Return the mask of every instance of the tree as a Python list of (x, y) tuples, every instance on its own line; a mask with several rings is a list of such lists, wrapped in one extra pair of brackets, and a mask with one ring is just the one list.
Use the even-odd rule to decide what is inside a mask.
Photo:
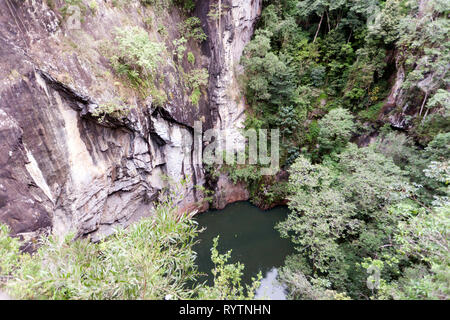
[(199, 299), (224, 300), (249, 300), (253, 299), (255, 293), (260, 284), (260, 281), (262, 277), (261, 272), (257, 275), (257, 278), (252, 278), (253, 281), (251, 285), (246, 285), (245, 287), (241, 284), (241, 280), (243, 273), (244, 266), (240, 263), (232, 264), (226, 264), (231, 257), (231, 250), (224, 254), (220, 254), (217, 249), (219, 238), (218, 236), (213, 239), (213, 246), (211, 249), (211, 259), (215, 266), (212, 272), (214, 279), (214, 285), (211, 287), (204, 287), (200, 290)]
[(336, 178), (328, 168), (321, 165), (314, 165), (301, 155), (291, 167), (289, 180), (290, 186), (289, 207), (292, 211), (287, 220), (278, 224), (277, 228), (283, 237), (290, 237), (295, 244), (299, 245), (298, 250), (306, 253), (311, 260), (315, 270), (326, 272), (333, 261), (341, 261), (342, 257), (337, 249), (337, 240), (347, 232), (352, 233), (358, 226), (352, 218), (356, 209), (351, 203), (347, 202), (341, 193), (332, 187)]
[(0, 277), (9, 279), (4, 285), (10, 295), (18, 299), (162, 299), (169, 294), (175, 299), (185, 299), (194, 297), (198, 288), (189, 288), (188, 283), (196, 280), (198, 276), (193, 248), (198, 231), (197, 226), (189, 215), (177, 216), (176, 209), (170, 201), (157, 206), (154, 217), (144, 219), (125, 230), (120, 229), (108, 238), (98, 243), (93, 243), (86, 239), (74, 239), (74, 234), (70, 234), (63, 239), (59, 239), (55, 236), (42, 237), (40, 247), (32, 256), (26, 253), (19, 253), (15, 240), (10, 240), (6, 229), (0, 225), (0, 243), (2, 248), (9, 242), (6, 267), (4, 267), (3, 252), (0, 261)]
[[(358, 148), (355, 144), (350, 144), (342, 153), (338, 155), (338, 162), (335, 167), (342, 173), (339, 178), (339, 183), (347, 201), (355, 204), (358, 209), (358, 215), (363, 218), (365, 214), (373, 217), (374, 213), (379, 213), (379, 210), (387, 205), (396, 198), (399, 189), (406, 193), (408, 186), (408, 182), (405, 176), (407, 174), (396, 166), (391, 158), (387, 158), (382, 154), (376, 152), (373, 146), (362, 148)], [(399, 193), (398, 197), (403, 196)]]
[[(406, 206), (396, 206), (391, 209), (403, 218), (398, 221), (397, 229), (393, 238), (393, 245), (396, 250), (390, 255), (386, 255), (382, 263), (387, 264), (391, 261), (395, 261), (392, 256), (407, 258), (415, 263), (409, 263), (399, 278), (392, 281), (383, 281), (380, 290), (376, 293), (375, 298), (382, 299), (435, 299), (448, 300), (450, 296), (450, 290), (449, 286), (450, 274), (448, 267), (450, 262), (449, 243), (450, 208), (447, 197), (441, 201), (437, 201), (432, 209), (423, 208), (419, 210)], [(448, 169), (435, 173), (434, 179), (448, 182), (449, 173)], [(402, 259), (396, 259), (399, 266)], [(449, 194), (447, 186), (447, 195)]]
[(329, 153), (333, 151), (338, 152), (346, 146), (352, 135), (355, 129), (355, 126), (353, 120), (353, 116), (345, 109), (341, 108), (337, 108), (332, 110), (324, 117), (318, 123), (320, 130), (318, 137), (319, 146), (323, 153)]
[(267, 127), (273, 126), (277, 124), (279, 109), (290, 104), (295, 108), (299, 105), (299, 97), (295, 77), (295, 73), (290, 66), (290, 57), (281, 54), (277, 55), (271, 51), (270, 39), (273, 34), (269, 31), (260, 31), (255, 33), (255, 38), (246, 47), (241, 61), (246, 70), (246, 78), (245, 84), (247, 97), (253, 106), (255, 110), (264, 120)]
[[(326, 278), (330, 282), (330, 286), (340, 292), (348, 292), (353, 297), (368, 293), (368, 288), (364, 286), (365, 271), (355, 268), (356, 264), (361, 263), (365, 257), (373, 255), (392, 238), (398, 215), (391, 215), (386, 213), (389, 206), (408, 197), (413, 188), (409, 186), (403, 172), (391, 160), (376, 152), (374, 147), (359, 148), (351, 144), (335, 157), (335, 161), (328, 160), (321, 164), (314, 164), (303, 156), (299, 157), (290, 169), (288, 205), (291, 211), (286, 220), (278, 224), (277, 228), (283, 237), (289, 237), (295, 245), (299, 254), (307, 258), (307, 263), (299, 263), (295, 269), (292, 264), (288, 269), (295, 273), (288, 276), (289, 281), (297, 279), (307, 287), (305, 283), (301, 281), (300, 273), (316, 281)], [(309, 263), (313, 269), (308, 270)]]
[(42, 237), (40, 247), (32, 256), (27, 253), (20, 253), (20, 241), (9, 236), (7, 227), (0, 224), (0, 290), (5, 290), (16, 299), (187, 299), (252, 299), (262, 277), (260, 273), (252, 284), (244, 287), (241, 283), (243, 265), (239, 263), (233, 264), (227, 263), (232, 251), (222, 255), (217, 252), (218, 238), (214, 239), (211, 258), (215, 265), (213, 272), (215, 279), (212, 288), (198, 282), (200, 275), (195, 264), (196, 255), (193, 249), (199, 229), (191, 214), (180, 215), (170, 199), (157, 205), (154, 216), (142, 220), (126, 229), (119, 229), (111, 236), (97, 243), (93, 243), (86, 239), (74, 239), (74, 233), (62, 239), (52, 236)]

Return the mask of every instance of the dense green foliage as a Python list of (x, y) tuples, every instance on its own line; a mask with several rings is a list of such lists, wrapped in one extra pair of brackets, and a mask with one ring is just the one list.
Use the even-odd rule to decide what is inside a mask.
[[(330, 1), (324, 0), (267, 0), (253, 40), (247, 46), (241, 61), (246, 70), (244, 81), (246, 96), (252, 108), (249, 113), (248, 127), (284, 127), (285, 131), (282, 142), (284, 163), (290, 164), (288, 151), (305, 147), (312, 153), (319, 142), (315, 133), (315, 121), (334, 108), (341, 107), (355, 113), (358, 119), (376, 122), (384, 101), (392, 85), (392, 77), (395, 66), (404, 69), (406, 76), (402, 87), (405, 92), (405, 104), (417, 106), (418, 117), (414, 118), (410, 133), (424, 143), (431, 141), (436, 134), (446, 129), (444, 119), (449, 103), (448, 87), (449, 35), (449, 25), (445, 15), (449, 8), (448, 2), (435, 0), (424, 3), (418, 15), (419, 1), (393, 0)], [(399, 52), (397, 62), (393, 60), (394, 53)], [(428, 116), (431, 110), (435, 111), (432, 116)]]
[(197, 17), (190, 17), (178, 25), (178, 27), (180, 34), (184, 35), (189, 39), (193, 39), (200, 42), (204, 41), (208, 38), (207, 37), (202, 28), (200, 19)]
[(166, 51), (166, 46), (162, 43), (150, 41), (148, 34), (143, 28), (127, 26), (115, 29), (115, 46), (113, 51), (110, 47), (109, 59), (113, 68), (117, 75), (124, 77), (132, 87), (139, 91), (144, 97), (148, 94), (147, 90), (150, 88), (154, 89), (154, 74), (156, 69), (161, 63), (163, 58), (162, 54)]
[(158, 205), (153, 217), (142, 220), (126, 229), (117, 229), (114, 234), (98, 243), (93, 243), (86, 239), (74, 239), (74, 235), (69, 235), (62, 239), (54, 236), (42, 237), (39, 250), (32, 256), (19, 251), (20, 243), (17, 239), (9, 237), (7, 226), (0, 225), (0, 289), (5, 290), (14, 298), (23, 299), (245, 299), (252, 298), (255, 288), (260, 284), (256, 279), (251, 287), (245, 288), (241, 283), (243, 264), (227, 264), (231, 252), (219, 255), (217, 247), (218, 238), (213, 242), (212, 259), (216, 266), (212, 271), (214, 276), (214, 284), (211, 288), (203, 284), (195, 263), (196, 253), (192, 250), (199, 230), (195, 221), (190, 215), (178, 215), (170, 200)]
[[(449, 83), (449, 23), (447, 17), (450, 7), (448, 1), (386, 0), (337, 1), (319, 0), (266, 0), (259, 25), (252, 40), (246, 47), (241, 61), (246, 71), (242, 80), (250, 108), (246, 125), (250, 128), (281, 128), (281, 162), (290, 174), (288, 185), (254, 175), (248, 183), (257, 196), (272, 201), (275, 193), (278, 198), (287, 197), (292, 211), (288, 218), (277, 226), (282, 236), (290, 238), (298, 249), (298, 254), (288, 258), (280, 276), (289, 288), (290, 297), (296, 299), (368, 299), (448, 299), (450, 284), (448, 241), (449, 215), (448, 192), (449, 135), (448, 131)], [(392, 131), (379, 120), (384, 113), (401, 111), (390, 110), (387, 101), (397, 71), (404, 73), (404, 81), (400, 83), (401, 99), (410, 112), (405, 117), (407, 129), (404, 133)], [(350, 142), (363, 135), (379, 136), (370, 146), (360, 148)]]
[[(154, 219), (145, 219), (126, 230), (119, 230), (108, 239), (99, 243), (92, 243), (87, 239), (74, 240), (69, 234), (64, 240), (54, 237), (42, 238), (42, 246), (32, 257), (27, 254), (19, 254), (17, 243), (15, 241), (13, 268), (9, 262), (6, 268), (1, 264), (1, 274), (11, 278), (4, 286), (14, 298), (31, 299), (163, 299), (168, 293), (176, 298), (190, 298), (194, 293), (193, 289), (186, 286), (187, 281), (194, 280), (197, 275), (194, 262), (195, 254), (192, 250), (194, 238), (198, 232), (193, 220), (186, 216), (181, 217), (178, 223), (174, 211), (168, 206), (158, 206)], [(7, 236), (6, 230), (2, 227), (1, 241), (11, 242)]]
[[(450, 292), (449, 283), (450, 275), (448, 270), (450, 256), (448, 250), (448, 231), (450, 220), (448, 198), (448, 157), (444, 162), (428, 161), (428, 167), (423, 172), (425, 178), (436, 183), (435, 195), (444, 193), (443, 197), (436, 196), (430, 208), (421, 202), (428, 200), (419, 193), (420, 186), (409, 182), (414, 178), (396, 165), (392, 159), (376, 151), (376, 145), (360, 148), (350, 144), (345, 150), (320, 164), (313, 164), (304, 156), (299, 157), (290, 170), (289, 189), (289, 206), (292, 211), (287, 220), (277, 226), (283, 236), (290, 237), (297, 246), (299, 253), (297, 257), (290, 257), (281, 277), (288, 283), (293, 298), (322, 298), (326, 290), (332, 289), (355, 298), (373, 298), (448, 299)], [(371, 266), (379, 270), (381, 278), (375, 291), (365, 285), (368, 277), (366, 270)], [(315, 293), (310, 295), (311, 285)]]
[(353, 133), (355, 125), (354, 124), (352, 115), (345, 109), (337, 108), (332, 110), (326, 115), (318, 121), (319, 131), (317, 139), (320, 147), (324, 153), (328, 153), (331, 151), (340, 151), (347, 143), (350, 139)]

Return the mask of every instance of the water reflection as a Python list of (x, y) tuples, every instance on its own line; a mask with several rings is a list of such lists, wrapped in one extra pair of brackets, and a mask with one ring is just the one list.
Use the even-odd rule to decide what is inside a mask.
[(256, 290), (255, 299), (262, 300), (286, 300), (286, 286), (278, 281), (277, 276), (278, 276), (278, 272), (277, 268), (273, 268), (266, 273), (264, 277), (261, 281), (260, 287)]
[(196, 262), (201, 272), (208, 276), (199, 279), (201, 283), (206, 280), (209, 285), (213, 285), (213, 277), (210, 271), (214, 266), (211, 260), (211, 254), (210, 250), (215, 236), (220, 236), (218, 249), (220, 253), (224, 253), (228, 250), (232, 249), (231, 263), (242, 262), (245, 266), (242, 280), (244, 284), (251, 284), (252, 277), (256, 277), (257, 273), (261, 271), (264, 277), (263, 282), (257, 294), (258, 299), (263, 299), (266, 295), (268, 299), (286, 299), (283, 288), (275, 284), (278, 268), (284, 265), (285, 258), (295, 252), (292, 243), (287, 239), (282, 239), (274, 227), (278, 222), (286, 219), (288, 212), (287, 207), (280, 207), (267, 211), (263, 211), (247, 202), (240, 202), (229, 205), (225, 209), (217, 211), (211, 211), (200, 215), (196, 218), (200, 227), (207, 227), (206, 231), (200, 234), (198, 238), (199, 242), (194, 248), (198, 255)]

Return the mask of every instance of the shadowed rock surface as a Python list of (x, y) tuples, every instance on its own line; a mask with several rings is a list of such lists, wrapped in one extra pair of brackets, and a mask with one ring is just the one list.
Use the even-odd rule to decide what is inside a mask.
[[(140, 218), (151, 214), (154, 202), (165, 187), (175, 190), (176, 184), (189, 177), (189, 183), (176, 193), (180, 196), (179, 210), (206, 210), (209, 206), (197, 185), (202, 186), (206, 184), (204, 169), (193, 149), (193, 125), (196, 120), (203, 120), (203, 131), (210, 128), (233, 129), (237, 147), (243, 142), (236, 129), (242, 127), (245, 104), (237, 85), (235, 75), (244, 46), (250, 39), (261, 5), (261, 0), (225, 1), (228, 8), (219, 21), (208, 20), (209, 1), (201, 1), (197, 10), (209, 39), (201, 47), (192, 40), (187, 43), (188, 50), (195, 54), (195, 67), (183, 62), (183, 69), (207, 67), (210, 73), (210, 85), (197, 106), (192, 105), (176, 63), (169, 55), (162, 71), (165, 76), (160, 89), (167, 93), (168, 101), (162, 106), (156, 106), (150, 97), (141, 97), (126, 86), (118, 82), (103, 52), (105, 46), (111, 45), (114, 28), (126, 25), (136, 25), (145, 28), (144, 15), (156, 16), (149, 8), (141, 7), (138, 2), (119, 9), (112, 7), (109, 2), (99, 2), (97, 13), (88, 12), (84, 14), (80, 29), (68, 29), (66, 18), (57, 10), (48, 6), (44, 0), (26, 1), (5, 0), (0, 3), (0, 172), (0, 221), (9, 224), (13, 234), (30, 239), (45, 231), (63, 235), (74, 229), (79, 236), (90, 235), (94, 241), (111, 233), (116, 226), (126, 226)], [(132, 109), (128, 116), (118, 119), (107, 117), (101, 123), (92, 113), (101, 104), (111, 101), (119, 96), (124, 96)], [(148, 32), (153, 40), (170, 43), (177, 37), (175, 25), (183, 19), (177, 9), (162, 13), (168, 33), (166, 40), (152, 28)], [(223, 203), (248, 198), (246, 190), (242, 189), (240, 194), (219, 201), (222, 208)], [(216, 192), (221, 194), (234, 187), (227, 183), (218, 183)], [(56, 9), (64, 3), (55, 1)]]

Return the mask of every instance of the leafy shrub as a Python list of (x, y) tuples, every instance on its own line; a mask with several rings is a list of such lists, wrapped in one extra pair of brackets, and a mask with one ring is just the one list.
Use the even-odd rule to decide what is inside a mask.
[(214, 264), (214, 268), (212, 271), (214, 278), (214, 286), (201, 288), (199, 296), (200, 299), (223, 300), (253, 300), (256, 289), (259, 287), (262, 276), (260, 271), (256, 278), (252, 278), (252, 285), (241, 286), (241, 278), (243, 274), (244, 265), (240, 263), (232, 264), (226, 264), (231, 257), (231, 250), (224, 254), (220, 254), (217, 249), (219, 238), (219, 236), (213, 239), (213, 246), (211, 249), (211, 259)]
[(156, 106), (163, 107), (164, 105), (167, 101), (167, 95), (165, 91), (161, 89), (157, 89), (157, 88), (153, 86), (150, 90), (150, 95), (151, 95), (153, 100), (153, 104)]
[(321, 149), (325, 152), (338, 151), (345, 147), (352, 135), (355, 128), (353, 120), (353, 116), (345, 109), (341, 108), (337, 108), (332, 110), (323, 118), (318, 121), (320, 129), (318, 137), (318, 141)]
[(98, 2), (97, 4), (96, 0), (91, 0), (89, 3), (89, 7), (94, 15), (97, 13), (98, 9)]
[[(187, 215), (178, 216), (170, 203), (157, 206), (154, 217), (144, 219), (125, 230), (119, 229), (109, 238), (98, 243), (92, 243), (85, 239), (74, 240), (73, 235), (67, 236), (62, 242), (52, 236), (41, 239), (42, 246), (32, 257), (26, 254), (12, 256), (6, 266), (2, 257), (2, 275), (11, 270), (11, 262), (15, 263), (13, 272), (14, 278), (5, 285), (11, 295), (20, 299), (40, 299), (44, 298), (61, 299), (162, 299), (169, 294), (178, 299), (192, 298), (195, 290), (188, 287), (186, 282), (195, 280), (198, 275), (194, 264), (195, 254), (192, 249), (198, 231), (196, 223)], [(4, 244), (6, 231), (3, 226), (0, 230), (0, 241)], [(13, 254), (18, 254), (18, 247), (12, 239)]]
[(320, 128), (317, 120), (314, 120), (310, 123), (306, 137), (307, 142), (311, 144), (315, 142), (316, 141), (318, 137), (320, 132)]
[(380, 102), (369, 107), (365, 110), (360, 111), (358, 114), (358, 116), (365, 120), (374, 121), (376, 121), (380, 112), (380, 111), (384, 104), (384, 102)]
[(191, 103), (195, 106), (197, 106), (200, 100), (202, 94), (199, 88), (195, 88), (192, 93), (190, 97), (190, 99)]
[(208, 75), (208, 70), (204, 68), (200, 69), (195, 69), (190, 72), (187, 79), (190, 86), (193, 89), (202, 87), (207, 85), (208, 83), (209, 73)]
[(235, 184), (238, 182), (244, 182), (248, 184), (249, 184), (256, 181), (261, 177), (259, 168), (257, 166), (251, 165), (240, 165), (236, 166), (236, 165), (231, 167), (228, 171), (230, 178), (233, 182)]
[(185, 43), (186, 45), (187, 40), (183, 37), (181, 37), (181, 38), (173, 40), (173, 44), (175, 48), (174, 53), (179, 61), (182, 62), (186, 48)]
[(164, 38), (168, 36), (168, 32), (166, 27), (162, 24), (159, 24), (158, 27), (157, 32)]
[(116, 54), (111, 59), (114, 68), (118, 69), (120, 65), (125, 66), (129, 69), (137, 72), (143, 76), (149, 76), (151, 72), (155, 71), (157, 66), (162, 60), (161, 54), (165, 49), (165, 45), (163, 44), (150, 41), (148, 34), (143, 28), (127, 26), (122, 28), (116, 28), (115, 30)]
[(0, 276), (9, 276), (14, 269), (17, 265), (20, 259), (19, 251), (20, 243), (17, 238), (13, 238), (8, 235), (10, 230), (6, 225), (0, 224)]
[(188, 52), (187, 57), (188, 62), (193, 65), (195, 64), (195, 57), (193, 53), (192, 52)]
[(101, 104), (93, 111), (92, 115), (99, 118), (98, 121), (100, 122), (104, 121), (107, 115), (112, 117), (118, 119), (125, 117), (129, 114), (130, 110), (130, 107), (126, 105), (119, 103), (121, 104), (114, 102), (107, 102), (109, 103)]
[(311, 81), (314, 86), (319, 87), (323, 85), (324, 83), (325, 78), (326, 74), (326, 70), (325, 67), (321, 66), (316, 66), (318, 67), (313, 67), (310, 74), (311, 76)]
[(149, 29), (151, 29), (151, 28), (153, 24), (153, 20), (152, 16), (148, 15), (150, 16), (145, 17), (143, 21), (144, 21), (145, 26)]
[(163, 53), (166, 49), (164, 44), (150, 41), (148, 34), (145, 30), (139, 27), (132, 27), (128, 26), (123, 28), (116, 28), (114, 42), (117, 47), (109, 48), (110, 54), (110, 61), (113, 68), (119, 76), (123, 76), (127, 78), (131, 86), (138, 90), (144, 95), (146, 95), (146, 88), (151, 87), (152, 74), (156, 72), (156, 68), (162, 61)]
[(181, 35), (185, 36), (188, 39), (193, 39), (196, 41), (201, 42), (206, 41), (207, 37), (202, 28), (200, 19), (196, 17), (191, 17), (180, 23), (178, 25), (178, 29)]
[(72, 233), (63, 239), (52, 236), (41, 237), (39, 250), (32, 256), (26, 253), (19, 253), (19, 239), (9, 237), (8, 228), (0, 223), (0, 289), (5, 290), (16, 299), (150, 299), (252, 299), (261, 278), (260, 273), (251, 286), (241, 286), (243, 265), (239, 263), (233, 264), (227, 263), (232, 251), (222, 254), (217, 251), (218, 237), (214, 241), (211, 258), (216, 267), (212, 271), (215, 279), (212, 288), (198, 282), (200, 275), (195, 264), (196, 254), (193, 250), (199, 230), (197, 223), (190, 214), (179, 214), (172, 200), (167, 199), (156, 205), (154, 216), (142, 220), (126, 229), (117, 229), (113, 235), (95, 244), (86, 239), (76, 239)]
[(191, 71), (188, 75), (187, 80), (187, 82), (192, 90), (192, 95), (191, 93), (190, 99), (193, 105), (198, 105), (202, 93), (200, 89), (208, 84), (208, 80), (209, 76), (207, 69), (203, 68), (201, 69), (195, 69)]

